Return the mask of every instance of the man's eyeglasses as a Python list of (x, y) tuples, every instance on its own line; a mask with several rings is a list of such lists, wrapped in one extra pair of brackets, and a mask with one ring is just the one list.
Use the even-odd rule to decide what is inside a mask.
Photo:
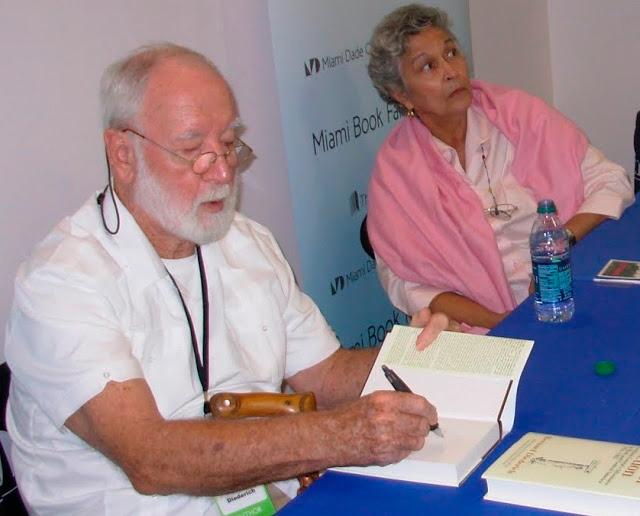
[(227, 145), (227, 149), (224, 153), (209, 152), (203, 153), (192, 159), (187, 158), (171, 150), (142, 134), (130, 128), (124, 128), (122, 132), (129, 132), (153, 144), (178, 159), (189, 165), (194, 173), (198, 175), (202, 175), (207, 172), (219, 157), (223, 157), (230, 166), (235, 166), (247, 164), (254, 156), (253, 151), (248, 145), (239, 138), (236, 138), (233, 143)]

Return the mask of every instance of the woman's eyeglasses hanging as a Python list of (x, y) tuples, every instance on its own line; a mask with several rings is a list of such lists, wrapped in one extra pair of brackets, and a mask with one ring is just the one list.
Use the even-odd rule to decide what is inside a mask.
[(518, 207), (509, 203), (498, 204), (492, 188), (489, 172), (486, 163), (486, 157), (483, 144), (481, 144), (482, 161), (488, 183), (488, 189), (493, 202), (491, 207), (486, 208), (482, 211), (488, 216), (502, 220), (510, 220), (514, 212), (517, 211)]

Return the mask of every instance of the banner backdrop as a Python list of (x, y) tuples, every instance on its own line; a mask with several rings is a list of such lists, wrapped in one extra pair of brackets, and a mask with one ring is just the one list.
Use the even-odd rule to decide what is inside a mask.
[[(269, 0), (269, 10), (275, 66), (296, 232), (299, 247), (302, 277), (298, 279), (304, 289), (316, 302), (345, 347), (366, 347), (378, 344), (393, 324), (407, 323), (406, 316), (392, 307), (379, 284), (375, 262), (364, 250), (360, 239), (361, 226), (367, 210), (367, 186), (376, 151), (387, 133), (400, 118), (399, 112), (381, 100), (372, 86), (367, 74), (368, 42), (373, 28), (384, 15), (405, 2), (388, 0)], [(470, 60), (468, 0), (450, 0), (428, 3), (444, 8), (451, 17), (453, 28)]]

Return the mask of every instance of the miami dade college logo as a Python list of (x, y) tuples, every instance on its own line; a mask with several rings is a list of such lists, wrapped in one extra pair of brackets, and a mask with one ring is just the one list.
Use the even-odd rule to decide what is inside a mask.
[(305, 72), (305, 76), (308, 77), (312, 75), (314, 73), (318, 73), (320, 70), (320, 61), (318, 58), (314, 57), (315, 58), (311, 58), (306, 62), (304, 64)]
[(333, 296), (337, 294), (338, 292), (343, 290), (345, 286), (345, 281), (344, 276), (340, 275), (335, 277), (335, 279), (331, 282), (330, 287), (332, 297)]

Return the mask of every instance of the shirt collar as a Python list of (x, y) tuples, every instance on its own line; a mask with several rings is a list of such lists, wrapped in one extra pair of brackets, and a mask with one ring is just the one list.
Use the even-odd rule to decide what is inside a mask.
[(483, 146), (486, 154), (489, 151), (490, 145), (490, 139), (492, 126), (484, 114), (473, 106), (471, 106), (467, 111), (467, 131), (465, 149), (466, 152), (476, 153), (480, 151)]
[[(465, 152), (469, 155), (474, 154), (481, 151), (481, 145), (487, 154), (490, 148), (490, 139), (492, 126), (483, 113), (472, 106), (467, 109), (467, 126), (465, 144)], [(453, 163), (455, 152), (453, 148), (434, 136), (433, 138), (436, 148), (447, 162)]]
[[(115, 202), (120, 218), (120, 224), (118, 233), (112, 236), (104, 230), (101, 236), (104, 244), (118, 261), (132, 281), (138, 288), (143, 289), (149, 285), (167, 277), (167, 271), (158, 254), (140, 227), (135, 219), (114, 192)], [(116, 228), (114, 200), (108, 193), (103, 200), (103, 207), (106, 223), (111, 228)], [(100, 206), (96, 207), (100, 210)]]

